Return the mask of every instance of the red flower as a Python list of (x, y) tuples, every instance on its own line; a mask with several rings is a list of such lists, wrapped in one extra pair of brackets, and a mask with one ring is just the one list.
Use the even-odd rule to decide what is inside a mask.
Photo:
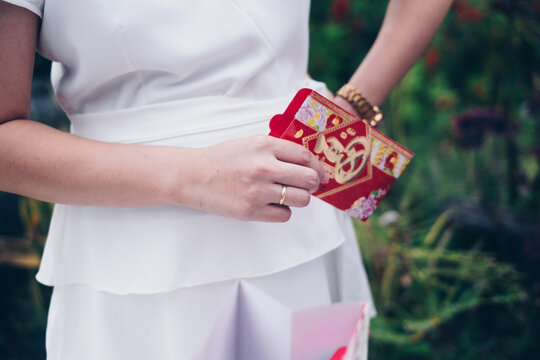
[(455, 6), (456, 10), (458, 14), (462, 14), (464, 12), (468, 10), (468, 5), (463, 1), (456, 1)]
[(331, 7), (332, 19), (337, 22), (344, 20), (348, 13), (349, 13), (350, 7), (350, 1), (348, 0), (334, 0)]
[(463, 19), (469, 22), (476, 23), (480, 22), (483, 18), (483, 15), (481, 11), (477, 9), (470, 9), (470, 10), (463, 14)]
[(456, 1), (455, 7), (458, 19), (462, 20), (467, 22), (476, 23), (480, 22), (483, 18), (483, 13), (478, 9), (473, 8), (468, 5), (465, 1)]
[(436, 49), (432, 48), (426, 52), (426, 53), (424, 57), (424, 64), (427, 69), (431, 71), (435, 69), (436, 69), (440, 62), (440, 58), (439, 53)]

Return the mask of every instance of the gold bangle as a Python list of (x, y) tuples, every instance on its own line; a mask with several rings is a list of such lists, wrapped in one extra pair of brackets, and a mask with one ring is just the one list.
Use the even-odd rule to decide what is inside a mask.
[(343, 98), (349, 102), (354, 108), (358, 113), (363, 121), (367, 123), (373, 127), (377, 126), (383, 119), (383, 115), (379, 108), (379, 107), (371, 105), (367, 99), (351, 84), (347, 83), (341, 87), (337, 93), (337, 95)]

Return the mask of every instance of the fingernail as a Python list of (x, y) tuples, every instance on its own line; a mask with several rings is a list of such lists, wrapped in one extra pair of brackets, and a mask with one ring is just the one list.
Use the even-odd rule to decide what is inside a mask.
[(323, 176), (322, 183), (326, 184), (327, 183), (329, 182), (330, 178), (329, 174), (326, 171)]

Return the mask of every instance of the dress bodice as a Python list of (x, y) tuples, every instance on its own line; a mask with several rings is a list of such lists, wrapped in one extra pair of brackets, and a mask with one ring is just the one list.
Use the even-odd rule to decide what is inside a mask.
[(305, 77), (307, 65), (309, 0), (201, 0), (195, 1), (161, 0), (156, 1), (140, 0), (89, 0), (83, 1), (61, 0), (46, 0), (43, 9), (43, 19), (38, 49), (43, 55), (55, 61), (52, 72), (53, 84), (60, 104), (68, 114), (117, 110), (183, 99), (217, 95), (255, 99), (267, 99), (287, 95)]

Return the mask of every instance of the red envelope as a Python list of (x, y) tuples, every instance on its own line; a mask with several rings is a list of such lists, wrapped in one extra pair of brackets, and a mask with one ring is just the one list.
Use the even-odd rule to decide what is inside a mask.
[(368, 125), (362, 120), (355, 117), (331, 101), (311, 89), (301, 89), (295, 96), (283, 114), (275, 115), (270, 122), (270, 135), (300, 144), (309, 149), (320, 161), (331, 177), (328, 184), (323, 184), (312, 194), (357, 218), (365, 222), (413, 157), (413, 153)]

